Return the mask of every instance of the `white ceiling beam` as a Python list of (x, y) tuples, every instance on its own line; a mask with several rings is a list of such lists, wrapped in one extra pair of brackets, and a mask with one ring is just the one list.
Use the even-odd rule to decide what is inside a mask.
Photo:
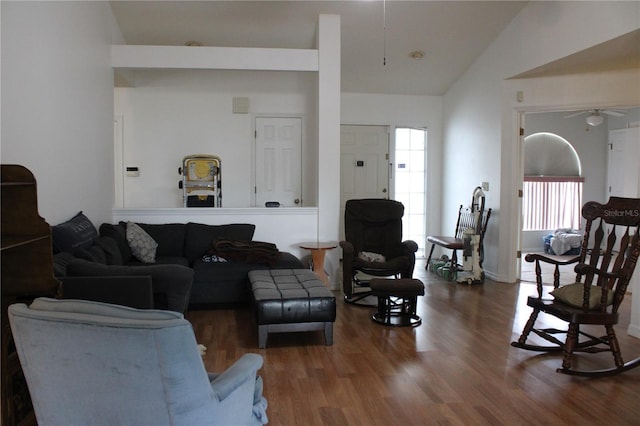
[(188, 46), (156, 46), (134, 45), (111, 45), (111, 62), (113, 68), (130, 69), (211, 69), (236, 70), (289, 71), (318, 71), (318, 49), (251, 48)]

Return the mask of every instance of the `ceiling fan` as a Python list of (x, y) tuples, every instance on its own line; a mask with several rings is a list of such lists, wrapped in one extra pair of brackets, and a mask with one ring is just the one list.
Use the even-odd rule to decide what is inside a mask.
[(602, 114), (604, 114), (616, 117), (621, 117), (625, 115), (623, 111), (616, 110), (600, 109), (590, 109), (573, 113), (564, 117), (565, 118), (570, 118), (578, 116), (586, 113), (589, 114), (586, 118), (587, 124), (594, 127), (599, 125), (603, 123), (604, 118)]

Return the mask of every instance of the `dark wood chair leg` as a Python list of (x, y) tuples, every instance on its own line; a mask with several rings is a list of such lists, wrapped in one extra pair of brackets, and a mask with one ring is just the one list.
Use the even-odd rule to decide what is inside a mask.
[(525, 344), (528, 337), (528, 336), (533, 329), (536, 320), (539, 314), (539, 311), (534, 309), (529, 318), (523, 330), (521, 335), (518, 340), (518, 344), (523, 345)]
[(425, 268), (427, 270), (429, 269), (430, 261), (435, 248), (435, 244), (432, 244), (431, 247), (429, 255), (427, 259), (426, 265)]
[(578, 324), (574, 323), (570, 323), (568, 327), (566, 342), (564, 348), (564, 353), (562, 365), (562, 369), (570, 369), (572, 361), (573, 351), (577, 343), (579, 328)]
[(612, 325), (605, 326), (607, 333), (609, 345), (611, 349), (614, 360), (616, 366), (620, 368), (624, 365), (624, 363), (619, 345), (614, 329)]

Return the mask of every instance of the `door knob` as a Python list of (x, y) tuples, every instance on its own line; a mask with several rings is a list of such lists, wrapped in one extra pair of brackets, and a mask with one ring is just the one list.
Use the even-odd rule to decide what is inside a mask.
[(294, 202), (296, 205), (300, 203), (300, 199), (296, 198), (294, 201)]
[(385, 193), (387, 192), (387, 189), (385, 188), (383, 188), (382, 192)]

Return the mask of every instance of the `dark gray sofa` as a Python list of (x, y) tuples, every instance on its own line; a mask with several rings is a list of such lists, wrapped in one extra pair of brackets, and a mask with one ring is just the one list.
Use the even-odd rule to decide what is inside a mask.
[[(249, 271), (259, 269), (293, 269), (304, 268), (302, 262), (290, 253), (278, 251), (270, 263), (232, 260), (225, 262), (211, 262), (205, 257), (211, 248), (213, 242), (220, 239), (247, 242), (252, 241), (256, 225), (250, 224), (207, 225), (198, 223), (146, 224), (137, 223), (157, 244), (155, 263), (142, 263), (134, 257), (126, 237), (127, 223), (121, 222), (117, 224), (102, 224), (97, 232), (80, 246), (72, 247), (57, 247), (58, 254), (53, 255), (56, 275), (69, 276), (115, 276), (152, 275), (154, 296), (157, 307), (172, 306), (174, 311), (186, 297), (189, 308), (194, 309), (213, 305), (246, 303), (250, 301), (251, 293), (247, 275)], [(56, 251), (56, 234), (54, 225), (53, 229), (54, 251)]]
[[(156, 264), (177, 264), (190, 267), (195, 272), (190, 299), (190, 307), (199, 305), (240, 303), (249, 302), (251, 293), (247, 275), (249, 271), (259, 269), (287, 269), (304, 268), (302, 262), (289, 252), (279, 252), (277, 260), (273, 263), (247, 263), (240, 261), (216, 262), (207, 262), (203, 259), (216, 239), (244, 241), (252, 241), (255, 225), (247, 224), (208, 225), (190, 222), (185, 224), (139, 224), (158, 244), (156, 255)], [(105, 224), (100, 225), (100, 235), (114, 239), (117, 243), (123, 258), (123, 264), (132, 265), (143, 265), (133, 257), (126, 239), (126, 223), (121, 222), (117, 225)]]

